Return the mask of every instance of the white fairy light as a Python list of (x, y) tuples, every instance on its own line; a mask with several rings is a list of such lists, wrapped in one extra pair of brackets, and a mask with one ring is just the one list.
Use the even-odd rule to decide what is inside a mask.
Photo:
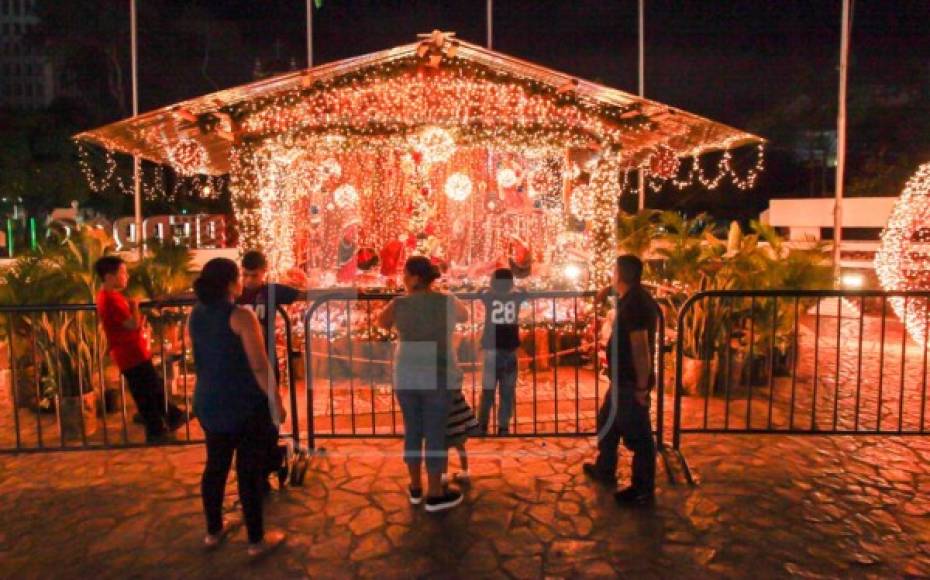
[[(930, 163), (926, 163), (909, 179), (899, 199), (893, 209), (887, 225), (881, 236), (881, 244), (875, 258), (875, 267), (881, 286), (887, 291), (903, 291), (930, 290), (930, 252), (926, 249), (930, 240), (930, 232), (927, 228), (930, 223)], [(897, 315), (905, 324), (909, 334), (920, 345), (927, 341), (928, 306), (927, 299), (918, 297), (911, 298), (893, 297), (888, 299)]]
[(471, 179), (466, 175), (462, 173), (454, 173), (447, 178), (444, 187), (444, 192), (449, 199), (460, 202), (465, 201), (471, 194), (473, 187)]
[(336, 206), (343, 209), (356, 206), (358, 202), (358, 191), (352, 184), (343, 184), (334, 191), (333, 200)]

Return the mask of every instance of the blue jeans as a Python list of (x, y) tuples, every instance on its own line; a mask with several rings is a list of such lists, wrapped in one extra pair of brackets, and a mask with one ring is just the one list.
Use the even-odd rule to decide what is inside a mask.
[(445, 441), (445, 433), (451, 401), (450, 391), (446, 389), (445, 380), (441, 380), (435, 368), (417, 368), (398, 365), (395, 369), (395, 393), (402, 412), (404, 424), (404, 460), (409, 466), (418, 467), (424, 462), (424, 442), (426, 471), (432, 474), (446, 472), (448, 456)]
[(491, 409), (494, 404), (495, 389), (500, 388), (498, 415), (498, 430), (505, 433), (509, 432), (514, 404), (517, 379), (517, 358), (516, 351), (504, 350), (485, 350), (484, 354), (482, 378), (482, 392), (478, 419), (481, 430), (486, 433), (488, 427)]

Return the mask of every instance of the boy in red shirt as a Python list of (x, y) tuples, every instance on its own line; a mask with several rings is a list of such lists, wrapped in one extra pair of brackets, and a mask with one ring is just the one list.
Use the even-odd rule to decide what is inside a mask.
[(144, 319), (135, 300), (127, 299), (121, 292), (127, 287), (129, 278), (124, 260), (116, 256), (105, 256), (96, 262), (95, 271), (103, 283), (96, 299), (97, 312), (106, 334), (111, 357), (125, 378), (131, 394), (145, 425), (146, 441), (151, 442), (164, 438), (168, 433), (181, 427), (186, 421), (184, 413), (170, 402), (166, 405), (163, 383), (152, 362), (152, 357), (143, 334)]

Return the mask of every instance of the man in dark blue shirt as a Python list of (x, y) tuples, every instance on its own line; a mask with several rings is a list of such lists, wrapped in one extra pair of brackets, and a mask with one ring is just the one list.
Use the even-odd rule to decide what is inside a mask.
[(653, 438), (650, 414), (650, 392), (654, 385), (655, 334), (658, 317), (658, 305), (641, 284), (643, 263), (634, 256), (625, 255), (618, 257), (614, 273), (613, 289), (618, 298), (612, 333), (607, 346), (607, 371), (611, 384), (598, 415), (598, 456), (595, 462), (583, 464), (585, 473), (593, 479), (615, 485), (618, 456), (618, 445), (622, 439), (625, 446), (633, 452), (632, 485), (614, 495), (620, 504), (647, 504), (654, 501), (656, 449)]
[(276, 374), (276, 378), (280, 378), (280, 371), (276, 355), (275, 332), (276, 312), (277, 306), (291, 304), (299, 299), (304, 292), (287, 284), (267, 283), (267, 261), (265, 257), (260, 251), (254, 250), (245, 253), (242, 259), (242, 272), (243, 292), (237, 303), (252, 309), (258, 318), (264, 333), (267, 355)]
[[(299, 299), (304, 292), (291, 286), (267, 282), (267, 260), (260, 251), (254, 250), (245, 253), (241, 259), (243, 291), (236, 303), (253, 309), (259, 321), (263, 332), (268, 359), (275, 375), (275, 384), (279, 385), (281, 376), (276, 349), (276, 332), (277, 306), (291, 304)], [(268, 450), (268, 474), (279, 472), (279, 481), (283, 481), (284, 454), (275, 436), (272, 442), (274, 446)], [(265, 492), (271, 491), (266, 481)]]

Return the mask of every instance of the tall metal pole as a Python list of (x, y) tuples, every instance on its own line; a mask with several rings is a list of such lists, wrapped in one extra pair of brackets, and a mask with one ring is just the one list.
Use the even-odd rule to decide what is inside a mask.
[[(645, 44), (644, 33), (644, 12), (645, 8), (644, 4), (645, 0), (638, 0), (638, 92), (640, 97), (645, 97), (645, 71), (644, 48)], [(646, 186), (645, 166), (641, 166), (638, 172), (638, 211), (645, 210)]]
[(486, 5), (486, 23), (487, 39), (486, 43), (488, 50), (493, 49), (493, 0), (487, 0)]
[(313, 0), (306, 0), (306, 19), (307, 41), (307, 64), (308, 68), (313, 66)]
[[(140, 260), (144, 258), (144, 233), (143, 228), (142, 205), (141, 160), (138, 155), (134, 155), (133, 160), (134, 184), (134, 203), (136, 240), (138, 256)], [(137, 13), (136, 0), (130, 0), (131, 51), (132, 106), (133, 117), (139, 115), (138, 80)]]
[(841, 45), (840, 52), (838, 113), (837, 126), (837, 157), (834, 214), (834, 236), (833, 261), (835, 282), (839, 285), (841, 274), (841, 253), (843, 220), (842, 215), (842, 207), (844, 191), (844, 182), (846, 155), (846, 113), (848, 58), (849, 48), (850, 20), (850, 0), (843, 0)]

